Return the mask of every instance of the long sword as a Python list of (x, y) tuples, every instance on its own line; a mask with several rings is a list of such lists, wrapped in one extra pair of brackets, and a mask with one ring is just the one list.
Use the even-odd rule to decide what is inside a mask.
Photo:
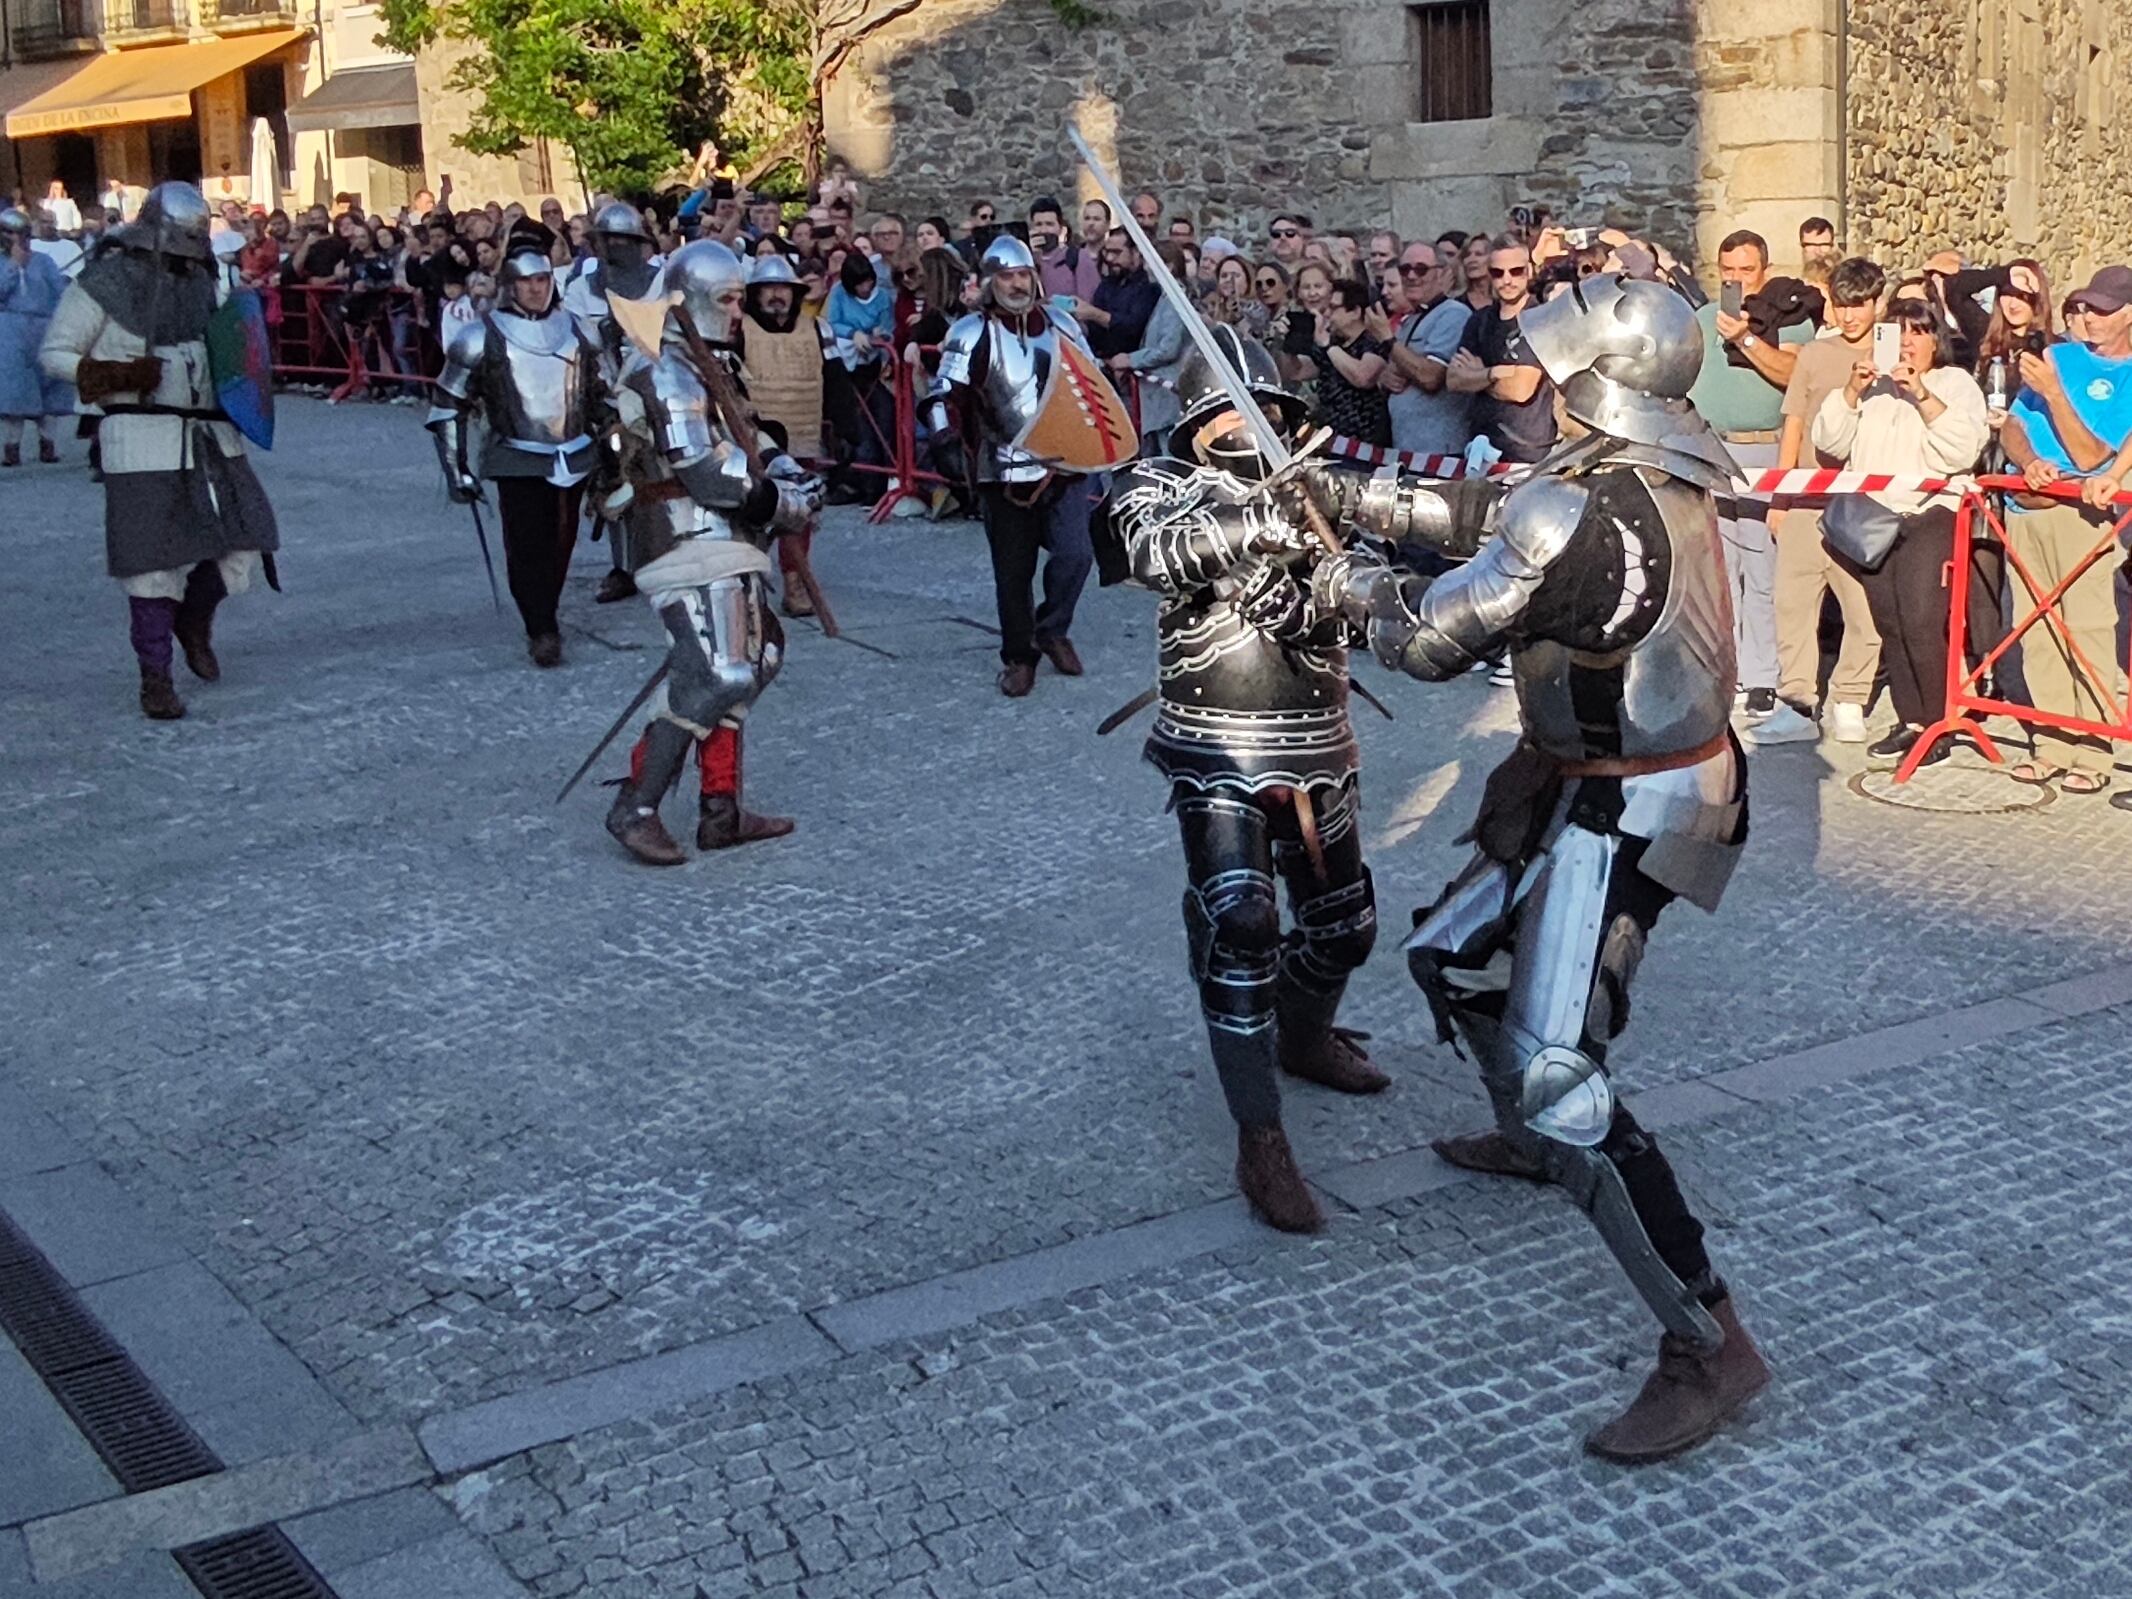
[[(1179, 318), (1185, 331), (1220, 382), (1250, 432), (1256, 449), (1267, 464), (1270, 474), (1280, 474), (1289, 467), (1293, 453), (1264, 415), (1260, 403), (1231, 364), (1185, 288), (1162, 264), (1155, 245), (1132, 215), (1117, 183), (1077, 129), (1069, 127), (1068, 136), (1112, 210), (1112, 214), (1134, 243), (1162, 295)], [(1316, 535), (1331, 553), (1340, 553), (1341, 545), (1320, 512), (1306, 500), (1304, 514)]]
[(555, 803), (560, 804), (654, 693), (667, 676), (670, 663), (662, 661), (559, 791)]
[(497, 614), (502, 615), (501, 602), (489, 544), (480, 508), (482, 502), (477, 498), (467, 502), (472, 517), (492, 596), (492, 603)]

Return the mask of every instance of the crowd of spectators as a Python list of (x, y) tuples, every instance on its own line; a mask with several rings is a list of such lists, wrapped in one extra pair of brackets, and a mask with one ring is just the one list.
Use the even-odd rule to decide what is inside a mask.
[[(1975, 544), (1969, 636), (1979, 654), (2082, 562), (2132, 466), (2132, 268), (2107, 267), (2060, 302), (2037, 259), (1978, 266), (1942, 249), (1915, 266), (1842, 257), (1827, 218), (1804, 218), (1782, 272), (1769, 240), (1743, 229), (1721, 241), (1713, 298), (1662, 245), (1612, 229), (1566, 229), (1521, 206), (1498, 225), (1405, 240), (1389, 230), (1321, 230), (1300, 212), (1273, 217), (1260, 241), (1200, 233), (1192, 205), (1143, 191), (1130, 204), (1158, 256), (1147, 260), (1100, 199), (1069, 207), (1051, 195), (1007, 211), (981, 198), (959, 219), (863, 211), (857, 185), (836, 168), (805, 202), (749, 192), (704, 168), (691, 188), (648, 205), (644, 220), (663, 253), (694, 237), (717, 237), (747, 256), (780, 255), (796, 277), (800, 319), (819, 337), (823, 383), (787, 386), (814, 415), (779, 419), (822, 446), (838, 499), (874, 498), (893, 469), (896, 383), (923, 383), (931, 349), (976, 298), (976, 262), (991, 239), (1010, 231), (1031, 244), (1051, 313), (1074, 318), (1133, 399), (1149, 447), (1162, 448), (1177, 407), (1171, 386), (1188, 343), (1153, 274), (1174, 277), (1209, 318), (1263, 340), (1324, 423), (1356, 442), (1483, 464), (1539, 461), (1558, 441), (1553, 389), (1518, 330), (1523, 309), (1599, 272), (1668, 281), (1696, 305), (1706, 350), (1693, 402), (1744, 469), (1839, 465), (1918, 478), (2008, 469), (2030, 486), (2006, 505), (2007, 534), (2027, 580), (1992, 541)], [(1824, 533), (1822, 507), (1744, 494), (1719, 506), (1738, 630), (1742, 727), (1756, 743), (1866, 739), (1865, 709), (1884, 680), (1898, 723), (1872, 750), (1899, 756), (1938, 715), (1946, 675), (1946, 583), (1957, 495), (1894, 490), (1872, 497), (1900, 532), (1870, 567)], [(272, 321), (289, 324), (292, 296), (308, 296), (307, 338), (360, 339), (370, 370), (387, 378), (430, 371), (439, 335), (485, 308), (505, 244), (534, 243), (562, 267), (589, 255), (588, 211), (570, 214), (558, 200), (454, 208), (449, 179), (390, 215), (367, 214), (353, 195), (295, 213), (226, 207), (216, 244), (234, 277), (261, 289)], [(2034, 628), (1994, 673), (1994, 688), (2071, 715), (2110, 717), (2122, 699), (2121, 597), (2114, 560), (2087, 564), (2057, 603), (2066, 629)], [(2085, 795), (2111, 785), (2113, 756), (2105, 740), (2043, 727), (2017, 777)], [(75, 264), (117, 217), (54, 192), (40, 203), (36, 247)], [(932, 493), (934, 515), (967, 508), (963, 484)], [(2078, 501), (2041, 492), (2068, 476), (2087, 480)], [(2081, 657), (2115, 678), (2099, 691)]]

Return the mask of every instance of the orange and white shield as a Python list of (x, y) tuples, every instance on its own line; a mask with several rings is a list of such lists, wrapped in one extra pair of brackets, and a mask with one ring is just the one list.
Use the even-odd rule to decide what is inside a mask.
[(1129, 410), (1114, 384), (1079, 345), (1062, 336), (1057, 341), (1056, 356), (1036, 414), (1012, 445), (1059, 467), (1079, 472), (1103, 471), (1131, 461), (1137, 453), (1137, 435)]

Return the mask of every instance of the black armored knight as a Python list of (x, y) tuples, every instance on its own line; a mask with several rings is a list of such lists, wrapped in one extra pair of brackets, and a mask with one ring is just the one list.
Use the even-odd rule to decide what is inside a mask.
[[(1159, 615), (1159, 714), (1144, 754), (1169, 779), (1187, 860), (1185, 912), (1190, 957), (1222, 1090), (1239, 1128), (1238, 1183), (1261, 1217), (1286, 1231), (1313, 1231), (1323, 1219), (1295, 1164), (1280, 1123), (1279, 1069), (1348, 1093), (1375, 1093), (1388, 1081), (1334, 1017), (1350, 973), (1367, 958), (1375, 933), (1374, 895), (1358, 832), (1358, 752), (1349, 721), (1345, 623), (1313, 612), (1307, 591), (1312, 562), (1326, 548), (1309, 534), (1299, 488), (1268, 489), (1268, 465), (1215, 367), (1196, 352), (1180, 372), (1181, 415), (1166, 456), (1140, 461), (1122, 473), (1109, 500), (1110, 528), (1125, 544), (1133, 575), (1165, 596)], [(1282, 385), (1269, 352), (1226, 326), (1211, 331), (1270, 423), (1291, 433), (1306, 415), (1303, 400)], [(1286, 887), (1294, 928), (1284, 938), (1275, 888), (1276, 870)]]

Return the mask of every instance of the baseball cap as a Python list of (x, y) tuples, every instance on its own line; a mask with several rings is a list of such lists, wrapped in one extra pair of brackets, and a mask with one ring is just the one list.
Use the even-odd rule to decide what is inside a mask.
[(2105, 315), (2114, 313), (2132, 302), (2132, 267), (2110, 266), (2098, 270), (2089, 283), (2069, 296), (2067, 306)]

